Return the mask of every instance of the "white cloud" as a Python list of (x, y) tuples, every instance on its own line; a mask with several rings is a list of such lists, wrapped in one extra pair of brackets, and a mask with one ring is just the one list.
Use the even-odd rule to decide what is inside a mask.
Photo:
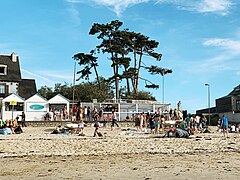
[(232, 4), (230, 0), (202, 0), (202, 2), (200, 2), (196, 8), (199, 12), (215, 12), (219, 13), (223, 15), (226, 15), (228, 13), (229, 9), (230, 8)]
[(42, 79), (50, 83), (54, 83), (55, 82), (46, 77), (39, 75), (35, 73), (33, 73), (27, 70), (23, 69), (21, 69), (22, 72), (29, 75), (33, 77)]
[(225, 50), (229, 53), (233, 55), (240, 55), (240, 41), (233, 40), (229, 39), (225, 38), (227, 39), (215, 38), (211, 38), (213, 39), (208, 39), (204, 41), (203, 45), (208, 46), (212, 46), (219, 47)]
[(233, 5), (232, 0), (157, 0), (157, 3), (166, 3), (175, 5), (179, 8), (184, 10), (195, 11), (199, 12), (200, 13), (215, 13), (219, 14), (224, 15), (228, 14), (230, 7)]
[(216, 73), (219, 73), (230, 70), (234, 70), (234, 69), (229, 61), (231, 59), (229, 56), (225, 55), (219, 55), (214, 57), (189, 63), (188, 62), (188, 66), (192, 68), (184, 69), (184, 71), (186, 71), (191, 75), (195, 75), (199, 76), (200, 73), (203, 79), (207, 77), (215, 76)]
[[(40, 71), (36, 73), (37, 72), (32, 72), (28, 70), (24, 69), (21, 69), (22, 73), (24, 78), (28, 78), (35, 79), (37, 84), (39, 84), (39, 87), (46, 85), (52, 87), (57, 83), (66, 83), (64, 82), (71, 84), (73, 80), (73, 75), (69, 74), (63, 74), (59, 72), (55, 71)], [(44, 75), (39, 75), (42, 74)]]
[[(212, 54), (217, 54), (216, 56), (194, 63), (192, 63), (191, 69), (195, 70), (190, 72), (193, 73), (201, 73), (206, 75), (212, 75), (212, 74), (230, 70), (232, 71), (236, 71), (237, 75), (239, 72), (238, 68), (239, 64), (237, 60), (236, 62), (237, 57), (240, 55), (240, 41), (232, 40), (230, 39), (212, 38), (204, 41), (202, 45), (210, 47), (215, 47), (219, 48)], [(211, 69), (211, 71), (208, 70)]]
[(67, 10), (69, 12), (72, 19), (75, 24), (76, 22), (76, 25), (79, 25), (81, 21), (78, 10), (76, 8), (73, 4), (71, 4), (71, 8), (70, 6)]
[(105, 6), (109, 8), (115, 12), (118, 16), (121, 16), (121, 13), (127, 9), (128, 7), (142, 3), (151, 2), (149, 1), (154, 2), (157, 4), (171, 4), (178, 7), (179, 9), (191, 11), (196, 11), (200, 13), (214, 13), (222, 15), (224, 15), (228, 14), (229, 10), (233, 4), (231, 0), (65, 0), (66, 2), (71, 3), (83, 3), (93, 5), (100, 5)]
[(151, 0), (65, 0), (66, 2), (73, 3), (85, 3), (93, 5), (91, 4), (95, 3), (97, 5), (102, 5), (108, 7), (114, 11), (117, 15), (117, 16), (121, 16), (121, 13), (127, 8), (133, 5), (134, 5), (150, 1)]

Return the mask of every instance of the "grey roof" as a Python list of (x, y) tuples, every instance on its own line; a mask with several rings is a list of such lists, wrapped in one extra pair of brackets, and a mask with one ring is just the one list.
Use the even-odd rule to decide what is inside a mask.
[(21, 81), (21, 76), (19, 63), (19, 59), (17, 56), (16, 62), (13, 62), (12, 60), (12, 56), (10, 55), (11, 56), (4, 55), (0, 55), (0, 65), (7, 65), (7, 74), (5, 75), (0, 75), (0, 81), (14, 82), (18, 82)]
[(233, 90), (234, 91), (232, 91), (227, 95), (230, 96), (240, 96), (240, 85), (236, 86)]
[(32, 96), (36, 94), (37, 90), (36, 88), (36, 84), (34, 79), (22, 79), (19, 83), (18, 90), (18, 94), (22, 97), (26, 99), (27, 99)]

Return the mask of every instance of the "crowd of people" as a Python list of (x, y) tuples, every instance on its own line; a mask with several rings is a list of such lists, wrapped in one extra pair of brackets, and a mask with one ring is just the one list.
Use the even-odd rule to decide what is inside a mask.
[[(161, 112), (159, 108), (154, 112), (146, 112), (132, 114), (130, 117), (128, 116), (124, 119), (127, 121), (133, 121), (135, 124), (136, 131), (141, 132), (149, 132), (152, 134), (161, 134), (169, 136), (176, 136), (176, 132), (184, 130), (188, 132), (189, 135), (199, 133), (210, 132), (207, 125), (207, 120), (205, 116), (201, 115), (194, 115), (183, 117), (180, 105), (178, 103), (178, 108), (173, 110), (171, 108), (169, 112)], [(111, 120), (111, 130), (114, 130), (114, 126), (119, 127), (117, 113), (113, 111), (110, 113), (108, 112), (107, 121), (106, 119), (104, 109), (102, 106), (98, 110), (95, 106), (92, 111), (91, 108), (86, 106), (82, 107), (75, 105), (72, 109), (71, 121), (78, 122), (78, 126), (75, 132), (80, 136), (84, 136), (83, 129), (87, 125), (83, 122), (94, 121), (94, 136), (102, 136), (100, 129), (101, 126), (106, 127), (106, 122)], [(8, 134), (21, 133), (22, 131), (21, 127), (26, 127), (26, 119), (25, 114), (26, 113), (22, 112), (21, 121), (18, 121), (20, 117), (16, 117), (13, 121), (9, 120), (4, 121), (0, 120), (0, 124), (1, 134)], [(224, 115), (219, 119), (217, 127), (217, 131), (223, 132), (224, 136), (228, 136), (228, 132), (239, 132), (240, 128), (240, 124), (229, 124), (227, 119)], [(63, 119), (70, 118), (65, 105), (60, 112), (60, 117)], [(51, 109), (48, 115), (48, 120), (56, 120), (56, 109)], [(57, 127), (54, 132), (54, 134), (62, 133), (61, 128)], [(170, 121), (174, 122), (172, 125)]]

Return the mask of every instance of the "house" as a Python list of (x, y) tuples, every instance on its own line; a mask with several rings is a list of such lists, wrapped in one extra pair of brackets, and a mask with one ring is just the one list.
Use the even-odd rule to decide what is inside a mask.
[[(238, 85), (228, 94), (227, 95), (222, 97), (215, 100), (216, 106), (217, 107), (212, 107), (210, 113), (217, 113), (220, 117), (223, 115), (225, 115), (228, 119), (229, 121), (234, 122), (240, 122), (240, 85)], [(208, 109), (202, 109), (196, 111), (196, 114), (201, 114), (205, 113), (206, 114), (208, 113)]]
[(240, 85), (238, 85), (227, 95), (223, 97), (216, 99), (216, 108), (219, 115), (220, 116), (225, 115), (228, 119), (229, 121), (236, 122), (240, 122)]
[(32, 96), (37, 92), (35, 80), (33, 79), (22, 79), (19, 61), (19, 57), (14, 53), (10, 54), (12, 55), (0, 55), (0, 98), (4, 98), (11, 94), (16, 94), (26, 99)]

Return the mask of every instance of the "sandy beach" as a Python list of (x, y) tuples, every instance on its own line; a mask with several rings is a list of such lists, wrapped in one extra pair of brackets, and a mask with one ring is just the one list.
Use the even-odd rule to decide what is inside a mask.
[(238, 179), (240, 170), (240, 138), (239, 134), (230, 134), (230, 138), (224, 138), (222, 134), (216, 133), (197, 134), (190, 139), (164, 138), (160, 138), (150, 134), (141, 133), (131, 130), (116, 129), (112, 131), (108, 128), (101, 128), (100, 130), (104, 135), (104, 137), (93, 137), (94, 127), (85, 127), (84, 132), (85, 136), (79, 136), (75, 134), (68, 134), (60, 135), (50, 134), (54, 128), (52, 127), (25, 127), (24, 133), (11, 135), (0, 136), (0, 156), (1, 160), (0, 173), (1, 179), (105, 179), (204, 179)]

